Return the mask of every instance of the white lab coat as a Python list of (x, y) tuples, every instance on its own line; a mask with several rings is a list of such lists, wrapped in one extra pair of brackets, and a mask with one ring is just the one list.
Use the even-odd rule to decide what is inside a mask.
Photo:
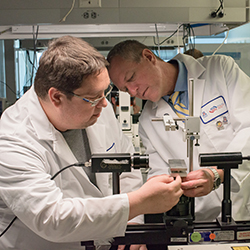
[[(250, 155), (250, 80), (248, 76), (242, 72), (232, 58), (224, 56), (203, 57), (196, 60), (192, 57), (187, 55), (179, 54), (175, 58), (185, 63), (188, 73), (188, 79), (194, 78), (194, 116), (201, 116), (203, 120), (201, 120), (200, 142), (200, 147), (194, 147), (194, 170), (199, 169), (198, 156), (199, 153), (229, 152), (242, 152), (243, 156)], [(175, 131), (166, 131), (162, 122), (150, 120), (156, 117), (160, 118), (166, 113), (170, 114), (174, 119), (176, 115), (167, 102), (162, 99), (155, 103), (148, 101), (143, 110), (139, 123), (140, 124), (139, 131), (143, 144), (147, 148), (146, 153), (150, 153), (149, 160), (151, 169), (149, 176), (165, 173), (169, 173), (168, 159), (184, 159), (188, 167), (187, 150), (187, 143), (183, 141), (183, 134), (181, 130)], [(239, 170), (230, 171), (240, 187), (240, 191), (236, 193), (231, 193), (231, 197), (233, 205), (232, 214), (235, 220), (250, 220), (250, 162), (245, 161), (239, 166)], [(221, 202), (223, 197), (221, 184), (220, 188), (203, 197), (195, 198), (196, 219), (211, 221), (217, 217), (221, 210)], [(212, 109), (210, 115), (206, 115), (209, 108), (218, 106), (218, 110)], [(237, 190), (237, 183), (233, 181), (232, 189)], [(219, 124), (215, 122), (221, 122), (222, 126), (219, 131)], [(182, 122), (178, 122), (179, 126), (183, 126)]]
[[(46, 250), (79, 249), (85, 249), (79, 245), (81, 241), (95, 240), (97, 245), (107, 243), (107, 239), (124, 235), (128, 221), (129, 209), (128, 197), (125, 193), (139, 188), (142, 183), (141, 175), (139, 169), (131, 173), (123, 173), (120, 180), (122, 195), (112, 195), (112, 173), (100, 173), (96, 176), (98, 188), (92, 184), (81, 167), (71, 167), (61, 173), (54, 180), (50, 180), (54, 174), (64, 167), (77, 162), (77, 161), (60, 132), (55, 129), (49, 121), (40, 105), (33, 86), (27, 93), (4, 113), (0, 121), (0, 217), (0, 233), (4, 230), (16, 214), (18, 218), (7, 232), (0, 239), (0, 249)], [(133, 152), (133, 147), (131, 142), (122, 132), (119, 124), (115, 118), (110, 102), (103, 110), (96, 124), (86, 129), (92, 153), (105, 153), (110, 146), (115, 143), (108, 153), (123, 152)], [(142, 223), (142, 216), (135, 218), (135, 222)]]

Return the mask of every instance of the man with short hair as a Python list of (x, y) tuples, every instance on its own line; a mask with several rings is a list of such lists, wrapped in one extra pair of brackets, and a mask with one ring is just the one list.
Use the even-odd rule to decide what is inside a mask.
[[(214, 166), (210, 168), (200, 168), (198, 154), (203, 153), (240, 152), (244, 155), (249, 155), (250, 143), (250, 79), (239, 67), (231, 57), (221, 55), (205, 56), (196, 59), (188, 55), (179, 54), (167, 63), (158, 57), (145, 45), (135, 40), (126, 40), (115, 45), (108, 54), (107, 59), (110, 64), (108, 68), (111, 81), (122, 91), (126, 91), (132, 96), (147, 100), (139, 120), (139, 133), (150, 159), (150, 166), (149, 177), (165, 173), (170, 174), (169, 159), (184, 159), (188, 167), (189, 162), (187, 155), (187, 142), (183, 140), (183, 122), (178, 121), (179, 130), (166, 132), (163, 122), (154, 122), (151, 118), (162, 118), (166, 113), (174, 118), (183, 117), (189, 114), (188, 85), (189, 78), (194, 80), (194, 116), (200, 117), (200, 133), (199, 146), (194, 148), (194, 171), (189, 173), (183, 180), (182, 187), (186, 196), (195, 197), (196, 220), (205, 221), (211, 221), (220, 215), (223, 193), (220, 185), (223, 181), (224, 173), (222, 169), (218, 169)], [(250, 220), (250, 197), (248, 193), (250, 186), (250, 161), (245, 161), (236, 169), (232, 169), (231, 173), (234, 178), (232, 184), (234, 191), (240, 187), (239, 193), (231, 192), (232, 205), (232, 215), (235, 220)]]
[[(41, 57), (33, 86), (12, 106), (7, 109), (3, 114), (0, 121), (0, 220), (0, 249), (41, 250), (85, 249), (79, 242), (93, 240), (97, 247), (109, 244), (113, 237), (125, 235), (127, 223), (142, 223), (142, 215), (148, 213), (156, 213), (166, 211), (175, 205), (182, 194), (180, 178), (174, 179), (166, 174), (147, 182), (141, 187), (142, 181), (140, 170), (134, 170), (130, 173), (122, 173), (120, 177), (121, 194), (112, 195), (112, 188), (111, 173), (100, 173), (94, 174), (86, 167), (77, 166), (76, 163), (84, 163), (89, 161), (92, 153), (133, 153), (132, 143), (122, 132), (113, 112), (111, 104), (107, 102), (105, 97), (111, 90), (110, 81), (106, 67), (108, 63), (103, 56), (87, 43), (83, 39), (65, 36), (52, 41)], [(134, 249), (146, 250), (146, 246), (137, 245)]]

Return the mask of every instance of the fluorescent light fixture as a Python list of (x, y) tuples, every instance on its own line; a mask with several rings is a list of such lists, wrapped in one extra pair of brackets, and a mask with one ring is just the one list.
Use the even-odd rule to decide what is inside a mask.
[[(105, 37), (110, 36), (114, 37), (123, 36), (156, 36), (156, 28), (155, 24), (149, 23), (147, 24), (93, 24), (79, 25), (39, 25), (39, 29), (38, 34), (80, 34), (86, 37)], [(157, 28), (158, 34), (164, 36), (171, 35), (179, 26), (179, 24), (157, 24)], [(27, 25), (22, 25), (18, 26), (12, 26), (12, 34), (32, 34), (34, 29), (35, 31), (37, 26), (36, 24), (33, 30), (33, 26)], [(182, 33), (182, 30), (179, 31)]]

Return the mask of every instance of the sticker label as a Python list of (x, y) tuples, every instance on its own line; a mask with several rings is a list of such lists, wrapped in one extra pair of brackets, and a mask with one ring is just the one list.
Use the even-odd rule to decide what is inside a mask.
[(179, 237), (171, 237), (170, 241), (171, 239), (171, 242), (187, 242), (187, 238)]
[(234, 239), (234, 231), (230, 230), (226, 231), (214, 231), (215, 237), (214, 241), (233, 241)]
[(201, 117), (200, 115), (201, 121), (205, 124), (206, 124), (214, 120), (218, 117), (228, 112), (228, 111), (225, 100), (223, 96), (219, 96), (205, 104), (201, 107)]
[(250, 231), (241, 231), (237, 232), (237, 239), (240, 240), (250, 239)]
[(200, 233), (199, 232), (195, 232), (191, 234), (191, 240), (194, 242), (199, 242), (201, 239), (202, 238)]
[(214, 237), (210, 235), (212, 235), (214, 234), (210, 231), (196, 231), (194, 232), (189, 234), (189, 243), (198, 242), (211, 242), (212, 239), (214, 239)]
[(238, 246), (232, 247), (234, 246), (230, 247), (234, 250), (249, 250), (250, 248), (247, 246)]

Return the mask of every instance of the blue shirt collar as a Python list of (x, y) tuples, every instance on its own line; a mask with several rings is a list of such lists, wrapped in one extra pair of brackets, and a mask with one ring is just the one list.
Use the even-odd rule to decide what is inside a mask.
[[(187, 91), (187, 71), (186, 67), (184, 63), (176, 59), (173, 59), (168, 62), (168, 63), (172, 63), (177, 62), (179, 67), (179, 71), (175, 87), (174, 92), (179, 91), (183, 91), (183, 92)], [(168, 95), (162, 97), (164, 100), (168, 102), (170, 96)]]

